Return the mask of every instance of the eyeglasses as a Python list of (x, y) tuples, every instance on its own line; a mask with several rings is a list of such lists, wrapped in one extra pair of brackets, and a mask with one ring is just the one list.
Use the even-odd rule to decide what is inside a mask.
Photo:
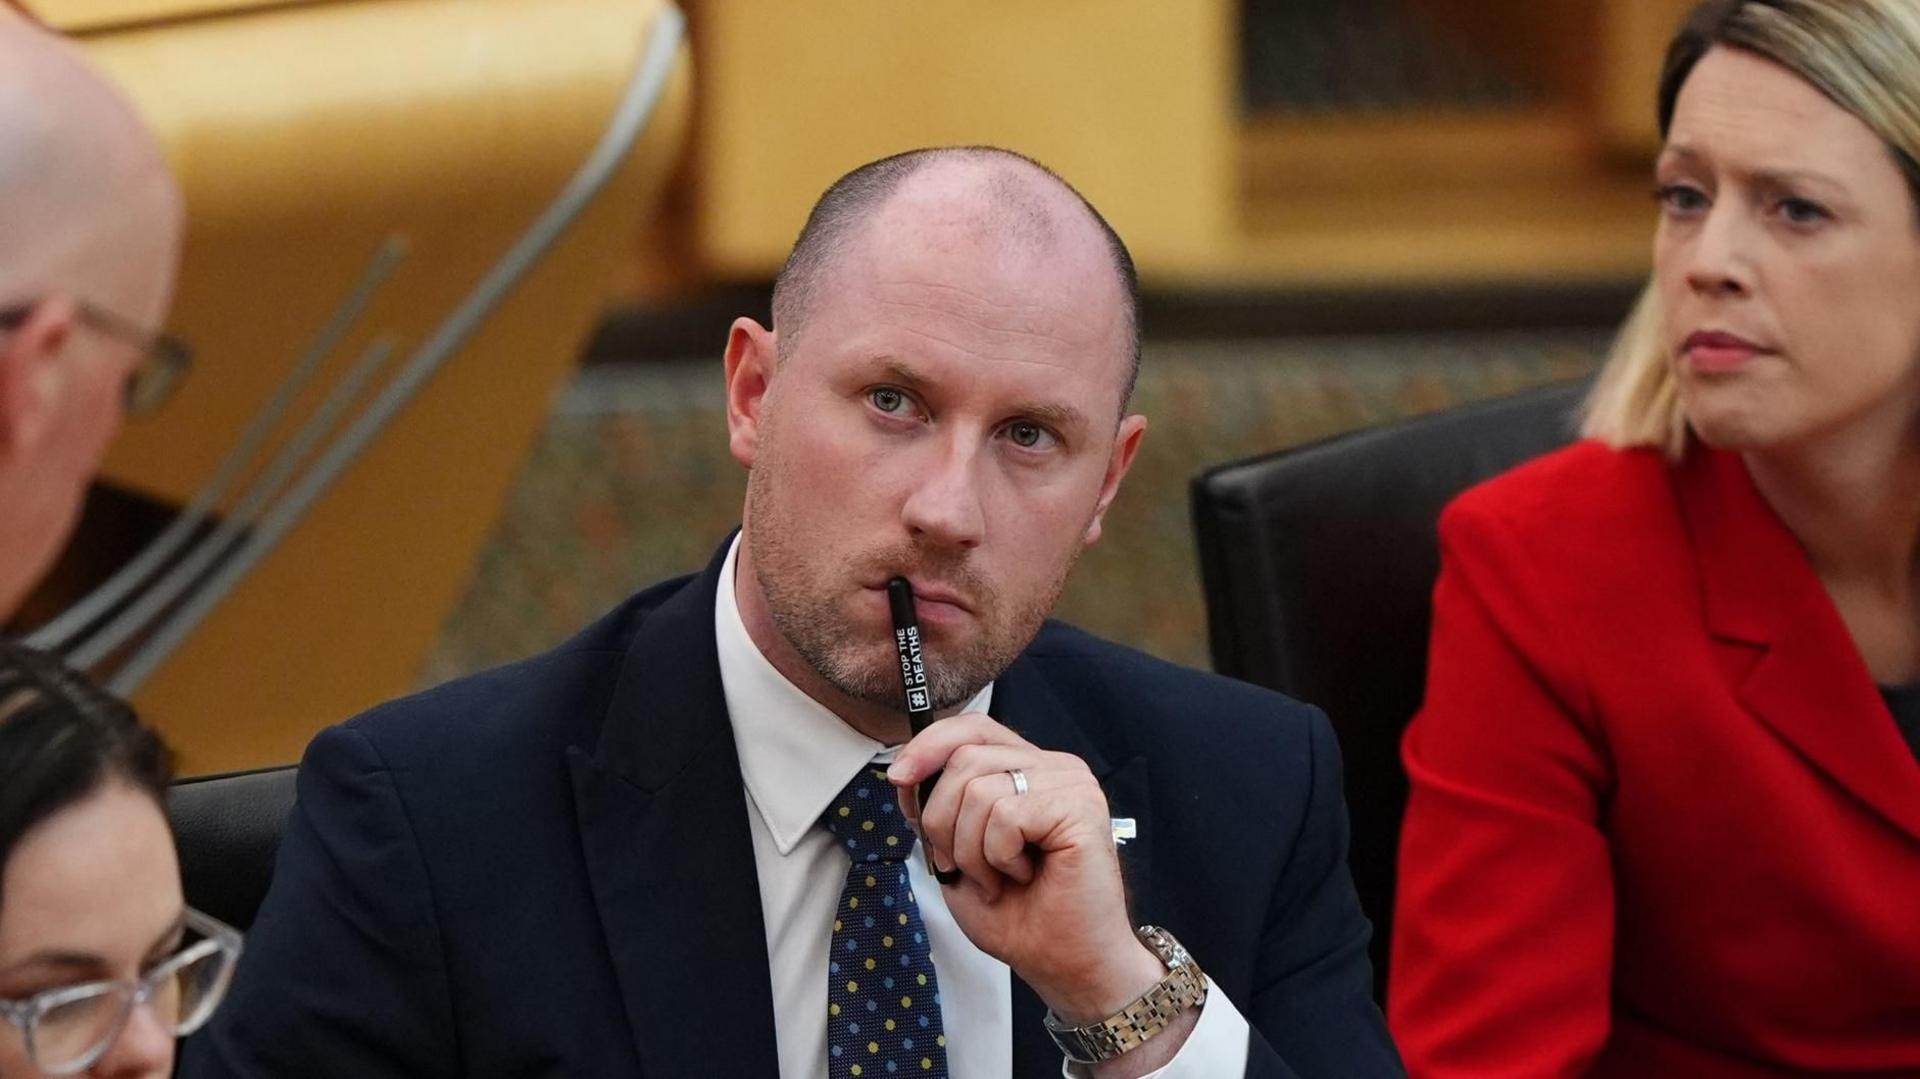
[[(139, 416), (151, 413), (167, 400), (192, 366), (192, 350), (184, 341), (169, 334), (150, 331), (130, 320), (83, 301), (76, 310), (79, 324), (140, 350), (141, 360), (126, 382), (124, 406), (128, 415)], [(35, 310), (35, 302), (0, 306), (0, 332), (16, 331)]]
[(176, 1038), (189, 1035), (203, 1025), (223, 998), (242, 948), (241, 933), (189, 907), (184, 914), (185, 927), (200, 936), (138, 978), (92, 982), (48, 990), (19, 1001), (0, 999), (0, 1014), (21, 1029), (29, 1058), (40, 1071), (56, 1077), (76, 1074), (94, 1065), (114, 1044), (137, 1006), (147, 1005)]

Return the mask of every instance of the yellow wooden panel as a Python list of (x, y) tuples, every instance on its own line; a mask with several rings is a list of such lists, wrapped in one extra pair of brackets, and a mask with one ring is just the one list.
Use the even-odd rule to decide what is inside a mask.
[(69, 33), (94, 33), (139, 25), (245, 12), (312, 2), (317, 0), (22, 0), (25, 6), (50, 25)]
[(1607, 60), (1601, 69), (1599, 127), (1612, 145), (1638, 156), (1651, 157), (1659, 151), (1656, 107), (1658, 82), (1669, 41), (1699, 0), (1613, 0), (1607, 7), (1600, 49)]
[(1267, 116), (1251, 120), (1242, 133), (1246, 190), (1256, 198), (1364, 192), (1400, 193), (1412, 201), (1439, 186), (1542, 184), (1583, 181), (1603, 167), (1594, 133), (1584, 113), (1566, 105), (1512, 108), (1347, 115)]
[(1644, 178), (1633, 175), (1538, 184), (1438, 186), (1417, 195), (1358, 192), (1346, 197), (1261, 200), (1250, 208), (1247, 231), (1233, 256), (1209, 277), (1212, 284), (1289, 288), (1394, 286), (1439, 287), (1462, 284), (1573, 285), (1606, 284), (1643, 277), (1648, 267), (1654, 217)]
[[(175, 400), (151, 421), (130, 426), (107, 462), (111, 479), (179, 503), (197, 488), (386, 235), (404, 233), (413, 251), (334, 363), (335, 372), (382, 332), (410, 352), (549, 202), (598, 139), (633, 71), (658, 0), (387, 0), (305, 6), (86, 36), (84, 46), (125, 86), (162, 138), (188, 198), (189, 229), (174, 326), (199, 347), (198, 366)], [(593, 208), (301, 525), (135, 698), (174, 743), (191, 772), (293, 760), (314, 730), (409, 687), (499, 510), (507, 486), (604, 304), (617, 267), (682, 150), (689, 113), (690, 77), (683, 64), (647, 137)]]
[(712, 269), (725, 276), (766, 277), (778, 268), (817, 194), (839, 174), (867, 160), (922, 145), (985, 142), (1025, 151), (1055, 168), (1084, 192), (1126, 237), (1146, 275), (1205, 263), (1234, 234), (1236, 97), (1235, 5), (1227, 0), (982, 0), (966, 4), (844, 0), (827, 5), (797, 0), (709, 0), (699, 5), (694, 26), (700, 63), (701, 129), (697, 157), (699, 251)]
[(1207, 281), (1255, 287), (1443, 286), (1464, 283), (1590, 283), (1615, 281), (1644, 273), (1654, 211), (1643, 166), (1609, 159), (1586, 112), (1568, 105), (1354, 117), (1261, 118), (1245, 131), (1244, 235)]

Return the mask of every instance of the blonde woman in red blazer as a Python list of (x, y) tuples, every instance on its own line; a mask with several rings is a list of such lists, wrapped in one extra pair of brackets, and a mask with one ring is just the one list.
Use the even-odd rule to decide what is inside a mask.
[(1660, 215), (1653, 279), (1589, 403), (1586, 441), (1468, 492), (1445, 513), (1427, 697), (1403, 744), (1412, 789), (1402, 846), (1388, 1019), (1414, 1077), (1604, 1077), (1920, 1076), (1920, 386), (1920, 0), (1732, 0), (1704, 5), (1677, 37), (1661, 87)]

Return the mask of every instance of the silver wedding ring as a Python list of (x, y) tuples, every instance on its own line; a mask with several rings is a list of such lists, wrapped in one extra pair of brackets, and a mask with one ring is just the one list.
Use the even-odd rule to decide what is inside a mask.
[(1028, 780), (1023, 770), (1015, 768), (1006, 770), (1013, 782), (1015, 795), (1025, 795), (1029, 789)]

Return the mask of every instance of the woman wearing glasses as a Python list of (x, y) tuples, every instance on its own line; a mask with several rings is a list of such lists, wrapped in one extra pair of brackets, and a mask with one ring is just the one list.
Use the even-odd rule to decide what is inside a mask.
[(185, 907), (174, 847), (162, 806), (172, 770), (166, 747), (126, 707), (45, 654), (0, 641), (0, 1078), (25, 1079), (42, 1076), (165, 1077), (172, 1071), (175, 1038), (190, 1033), (208, 1018), (224, 992), (241, 943), (236, 932)]

